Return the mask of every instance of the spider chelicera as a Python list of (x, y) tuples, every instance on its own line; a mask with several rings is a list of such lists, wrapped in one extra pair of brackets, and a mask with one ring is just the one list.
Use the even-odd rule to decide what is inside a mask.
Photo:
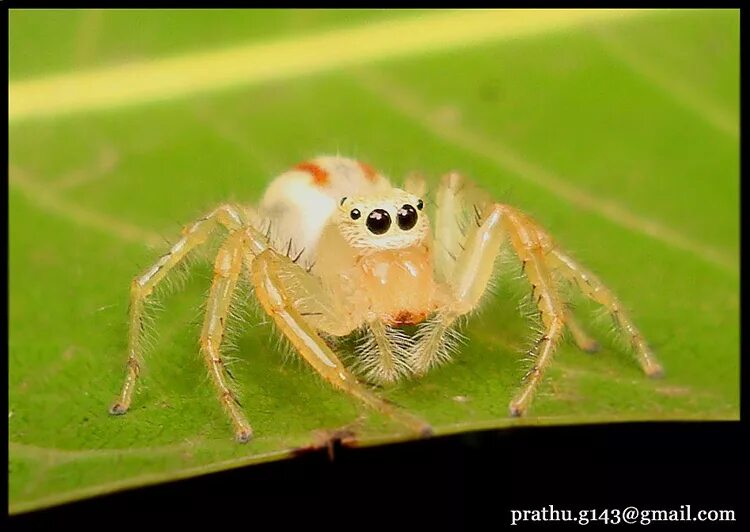
[[(146, 272), (132, 280), (127, 373), (120, 396), (110, 409), (111, 414), (123, 414), (129, 409), (142, 361), (145, 304), (158, 284), (195, 248), (207, 242), (219, 227), (227, 233), (215, 259), (214, 274), (201, 335), (201, 351), (221, 401), (232, 421), (238, 442), (247, 442), (253, 432), (229, 384), (221, 348), (233, 295), (241, 275), (248, 275), (257, 300), (295, 350), (328, 382), (421, 435), (430, 435), (430, 424), (382, 398), (359, 379), (381, 384), (423, 374), (433, 367), (449, 360), (457, 345), (457, 321), (477, 308), (495, 272), (495, 261), (503, 247), (510, 246), (521, 263), (544, 329), (533, 347), (533, 364), (509, 407), (511, 416), (524, 415), (566, 327), (581, 350), (595, 351), (597, 343), (587, 335), (571, 314), (559, 286), (561, 278), (571, 281), (583, 294), (607, 308), (628, 339), (645, 374), (658, 377), (663, 371), (642, 336), (612, 292), (555, 244), (549, 234), (527, 215), (510, 206), (491, 201), (484, 192), (457, 173), (445, 175), (437, 192), (432, 226), (424, 202), (425, 183), (418, 177), (408, 178), (403, 189), (393, 187), (387, 178), (364, 163), (337, 156), (322, 156), (300, 164), (275, 179), (269, 186), (258, 208), (226, 204), (184, 229), (182, 238)], [(345, 367), (326, 339), (361, 334), (352, 371)]]

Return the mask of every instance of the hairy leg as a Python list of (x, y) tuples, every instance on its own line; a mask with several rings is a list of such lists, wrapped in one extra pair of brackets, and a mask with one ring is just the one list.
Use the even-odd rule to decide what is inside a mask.
[(143, 339), (145, 326), (144, 319), (145, 303), (156, 287), (187, 255), (191, 251), (205, 242), (217, 226), (222, 226), (232, 232), (243, 225), (242, 211), (237, 207), (229, 205), (222, 205), (204, 217), (184, 229), (182, 238), (148, 270), (133, 280), (130, 292), (130, 311), (126, 377), (118, 400), (111, 406), (110, 413), (116, 415), (126, 413), (131, 403), (135, 386), (142, 364)]
[(663, 375), (663, 368), (658, 362), (643, 336), (632, 321), (620, 302), (610, 290), (597, 278), (590, 272), (586, 270), (570, 257), (558, 249), (552, 249), (549, 253), (549, 261), (552, 266), (563, 275), (575, 283), (586, 296), (604, 306), (613, 316), (623, 332), (628, 335), (631, 344), (635, 352), (637, 359), (645, 374), (651, 377), (659, 377)]
[(451, 343), (449, 336), (458, 317), (471, 311), (477, 306), (486, 289), (493, 271), (495, 259), (499, 251), (503, 236), (499, 223), (500, 219), (498, 215), (489, 217), (470, 231), (460, 254), (456, 258), (452, 270), (452, 276), (448, 284), (451, 296), (448, 303), (437, 315), (421, 326), (417, 334), (417, 345), (412, 356), (411, 365), (417, 375), (424, 374), (433, 366), (448, 358), (450, 354)]
[(459, 174), (451, 173), (444, 176), (437, 194), (437, 208), (435, 214), (435, 242), (434, 253), (436, 274), (448, 287), (448, 302), (438, 314), (420, 326), (415, 337), (416, 345), (410, 358), (410, 364), (417, 375), (425, 374), (431, 367), (449, 359), (461, 338), (455, 328), (458, 317), (474, 309), (485, 291), (493, 270), (494, 261), (499, 251), (502, 235), (498, 230), (497, 220), (480, 220), (479, 215), (489, 200), (486, 194)]
[(404, 190), (418, 197), (423, 199), (427, 189), (424, 177), (418, 173), (411, 173), (405, 178), (404, 183)]
[(201, 352), (207, 365), (211, 379), (217, 390), (222, 404), (232, 420), (237, 440), (241, 443), (247, 442), (252, 436), (252, 431), (242, 411), (237, 397), (228, 385), (225, 365), (220, 350), (234, 291), (243, 266), (244, 245), (245, 233), (238, 230), (230, 236), (221, 247), (217, 255), (214, 268), (214, 277), (207, 304), (206, 313), (200, 340)]
[(503, 230), (507, 233), (514, 250), (523, 263), (525, 273), (532, 286), (532, 294), (540, 310), (545, 331), (537, 347), (537, 355), (534, 365), (526, 376), (524, 387), (511, 403), (511, 414), (522, 415), (529, 405), (545, 370), (551, 360), (554, 349), (564, 326), (570, 328), (577, 342), (582, 348), (593, 347), (591, 340), (565, 310), (552, 272), (555, 271), (577, 282), (587, 296), (608, 307), (629, 334), (645, 372), (649, 375), (661, 374), (661, 367), (655, 360), (642, 337), (611, 292), (597, 279), (579, 266), (557, 248), (552, 239), (537, 223), (521, 212), (509, 206), (497, 204), (493, 206), (487, 218), (488, 222), (495, 216), (499, 217)]
[(523, 415), (528, 408), (542, 379), (544, 372), (551, 362), (555, 350), (564, 330), (566, 314), (564, 306), (554, 279), (545, 261), (544, 243), (526, 217), (514, 209), (504, 205), (494, 205), (487, 219), (495, 217), (499, 218), (519, 259), (523, 262), (525, 275), (532, 286), (532, 297), (540, 311), (544, 332), (535, 347), (534, 364), (524, 377), (524, 384), (521, 390), (510, 403), (510, 413), (515, 416)]
[(432, 430), (429, 424), (378, 396), (363, 385), (345, 368), (336, 355), (315, 330), (311, 323), (295, 308), (294, 299), (286, 288), (279, 271), (289, 267), (290, 260), (269, 249), (257, 255), (252, 262), (252, 270), (251, 274), (256, 296), (265, 310), (272, 318), (280, 330), (300, 354), (323, 378), (334, 386), (355, 397), (370, 407), (405, 425), (411, 430), (424, 435), (430, 435)]
[(588, 335), (588, 334), (582, 327), (574, 317), (571, 311), (567, 310), (565, 313), (565, 318), (566, 324), (573, 337), (576, 344), (580, 349), (586, 352), (593, 353), (599, 350), (600, 347), (598, 342)]
[(439, 196), (445, 211), (437, 216), (437, 234), (460, 248), (460, 252), (451, 251), (445, 257), (437, 256), (437, 260), (452, 263), (442, 269), (450, 273), (448, 284), (453, 300), (418, 333), (418, 346), (411, 360), (416, 373), (422, 373), (445, 357), (445, 339), (458, 317), (476, 308), (491, 279), (493, 267), (503, 240), (507, 238), (523, 265), (524, 272), (532, 287), (533, 298), (540, 312), (544, 333), (535, 346), (535, 363), (524, 379), (524, 387), (511, 403), (510, 410), (513, 415), (522, 415), (528, 407), (565, 328), (570, 330), (578, 346), (587, 351), (594, 351), (598, 344), (587, 335), (565, 306), (558, 289), (553, 270), (577, 282), (586, 295), (608, 307), (623, 328), (629, 335), (647, 375), (658, 375), (661, 369), (635, 327), (612, 294), (592, 275), (584, 270), (556, 248), (552, 240), (537, 223), (516, 209), (502, 204), (487, 205), (484, 209), (475, 206), (474, 226), (462, 242), (463, 230), (458, 232), (457, 216), (466, 210), (458, 193), (467, 187), (458, 175), (447, 176)]
[(397, 381), (400, 377), (409, 374), (410, 368), (406, 361), (408, 336), (401, 331), (387, 326), (377, 318), (367, 322), (368, 333), (364, 340), (357, 347), (358, 362), (355, 370), (359, 374), (364, 375), (368, 381), (376, 383), (388, 383)]
[(459, 258), (466, 249), (471, 232), (477, 228), (477, 214), (483, 212), (489, 201), (489, 196), (470, 181), (456, 172), (444, 175), (436, 195), (436, 208), (434, 216), (434, 238), (435, 242), (434, 251), (436, 273), (444, 282), (448, 282), (454, 278), (454, 274)]
[[(276, 261), (275, 270), (280, 281), (283, 285), (289, 300), (297, 311), (313, 329), (337, 337), (346, 336), (361, 325), (365, 320), (367, 333), (364, 339), (357, 347), (357, 371), (365, 376), (368, 381), (380, 383), (396, 381), (399, 376), (409, 373), (409, 368), (405, 361), (403, 345), (408, 338), (398, 330), (391, 328), (375, 317), (365, 317), (344, 306), (338, 299), (333, 296), (332, 291), (323, 286), (318, 278), (310, 274), (293, 260), (287, 261)], [(255, 256), (250, 256), (247, 261), (250, 268)]]

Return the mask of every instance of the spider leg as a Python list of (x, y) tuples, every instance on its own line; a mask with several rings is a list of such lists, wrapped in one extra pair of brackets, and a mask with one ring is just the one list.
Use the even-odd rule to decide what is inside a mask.
[(424, 178), (422, 174), (416, 173), (410, 173), (406, 178), (404, 182), (404, 190), (418, 197), (423, 198), (426, 192), (426, 183)]
[(524, 387), (511, 402), (510, 408), (512, 415), (522, 415), (530, 404), (544, 371), (549, 364), (564, 326), (570, 328), (579, 345), (585, 346), (589, 339), (577, 323), (565, 309), (553, 274), (553, 270), (587, 288), (584, 293), (596, 301), (608, 307), (625, 330), (630, 334), (631, 340), (638, 353), (641, 364), (647, 374), (653, 376), (661, 373), (661, 366), (656, 362), (641, 335), (630, 320), (615, 297), (601, 282), (558, 249), (548, 234), (534, 221), (519, 211), (507, 205), (495, 204), (489, 211), (485, 222), (497, 219), (506, 233), (516, 254), (523, 261), (525, 274), (532, 286), (532, 294), (540, 311), (545, 332), (537, 345), (535, 363), (525, 377)]
[(582, 267), (570, 257), (557, 248), (550, 250), (548, 255), (550, 264), (564, 276), (574, 282), (586, 296), (607, 308), (623, 331), (628, 335), (640, 365), (647, 376), (652, 377), (659, 377), (663, 375), (663, 369), (656, 359), (641, 333), (636, 327), (621, 304), (613, 293), (594, 275)]
[(436, 272), (439, 278), (446, 282), (452, 280), (457, 266), (458, 258), (465, 250), (469, 235), (477, 226), (474, 212), (475, 208), (482, 210), (489, 202), (489, 196), (482, 190), (460, 174), (454, 172), (443, 176), (436, 195), (434, 220), (435, 244), (434, 251)]
[(523, 389), (510, 403), (511, 414), (515, 416), (522, 415), (528, 407), (565, 329), (565, 309), (554, 279), (545, 262), (543, 244), (533, 227), (515, 210), (504, 205), (487, 205), (483, 210), (476, 206), (475, 229), (471, 230), (456, 261), (452, 279), (449, 283), (453, 299), (451, 304), (434, 318), (433, 333), (420, 338), (420, 347), (417, 351), (416, 366), (417, 371), (424, 371), (436, 358), (433, 354), (435, 347), (440, 345), (440, 338), (460, 315), (468, 313), (477, 307), (492, 277), (495, 261), (504, 240), (508, 239), (519, 259), (523, 262), (525, 275), (532, 286), (532, 295), (539, 310), (544, 332), (535, 347), (536, 354), (534, 365), (524, 378), (525, 382)]
[(194, 249), (205, 242), (217, 226), (222, 226), (231, 232), (239, 228), (244, 224), (242, 212), (239, 208), (231, 205), (222, 205), (204, 217), (184, 229), (182, 238), (173, 245), (171, 249), (146, 271), (132, 281), (130, 293), (130, 310), (128, 344), (128, 355), (125, 380), (119, 398), (110, 408), (110, 413), (116, 415), (126, 413), (131, 403), (135, 386), (142, 364), (142, 356), (145, 324), (144, 319), (145, 303), (161, 280)]
[(546, 369), (551, 362), (554, 352), (563, 332), (565, 325), (566, 312), (554, 279), (545, 261), (544, 242), (537, 233), (533, 224), (520, 213), (511, 207), (497, 204), (492, 208), (487, 220), (494, 219), (500, 220), (516, 253), (524, 265), (524, 272), (532, 288), (532, 295), (540, 312), (542, 322), (545, 332), (535, 346), (534, 364), (524, 377), (524, 386), (510, 403), (510, 411), (513, 416), (522, 416), (529, 406)]
[(365, 341), (358, 345), (359, 354), (358, 361), (359, 368), (366, 377), (374, 382), (389, 382), (397, 379), (399, 375), (407, 373), (409, 369), (404, 360), (402, 345), (407, 337), (395, 329), (390, 328), (375, 317), (362, 317), (343, 306), (340, 301), (332, 296), (330, 291), (323, 287), (319, 279), (292, 261), (279, 261), (276, 265), (278, 276), (295, 308), (314, 330), (340, 337), (347, 335), (357, 328), (363, 319), (367, 322), (368, 333)]
[(446, 281), (452, 278), (456, 261), (462, 250), (465, 239), (465, 224), (462, 218), (462, 206), (459, 195), (460, 181), (458, 174), (449, 174), (444, 176), (438, 189), (436, 199), (436, 208), (434, 216), (434, 252), (436, 273), (441, 280)]
[(571, 333), (576, 344), (580, 349), (586, 352), (593, 353), (599, 350), (600, 347), (598, 342), (590, 336), (582, 327), (574, 317), (571, 311), (566, 310), (565, 315), (565, 320), (568, 328)]
[(220, 400), (232, 420), (237, 440), (241, 443), (247, 442), (252, 436), (252, 430), (242, 411), (235, 393), (228, 386), (225, 366), (220, 351), (233, 294), (243, 266), (245, 232), (236, 231), (224, 242), (217, 255), (214, 268), (214, 278), (209, 295), (200, 342), (202, 354), (208, 367), (210, 376), (219, 394)]
[(379, 383), (395, 382), (402, 376), (410, 373), (410, 368), (406, 361), (408, 340), (408, 336), (397, 329), (389, 327), (380, 319), (374, 319), (366, 323), (369, 333), (358, 347), (358, 361), (359, 373), (365, 375), (366, 379), (372, 382)]
[(256, 296), (265, 310), (272, 318), (280, 330), (305, 360), (326, 380), (334, 386), (355, 397), (373, 409), (401, 423), (422, 435), (428, 435), (432, 433), (431, 425), (380, 397), (361, 384), (344, 366), (336, 355), (316, 331), (314, 326), (302, 315), (295, 305), (294, 296), (287, 288), (283, 280), (283, 270), (288, 270), (291, 260), (268, 249), (256, 255), (251, 264), (251, 277)]
[(503, 235), (499, 230), (497, 220), (486, 220), (482, 223), (475, 217), (475, 210), (482, 209), (489, 203), (489, 198), (484, 192), (458, 173), (451, 173), (444, 176), (437, 193), (437, 208), (435, 212), (435, 243), (434, 252), (436, 275), (447, 284), (449, 294), (448, 301), (434, 317), (420, 326), (415, 336), (415, 345), (410, 358), (410, 364), (415, 374), (422, 375), (432, 367), (448, 359), (461, 338), (454, 326), (458, 318), (474, 309), (485, 291), (491, 276), (495, 259), (499, 251)]
[[(606, 306), (629, 336), (645, 372), (650, 375), (659, 375), (661, 370), (642, 337), (612, 293), (599, 281), (557, 248), (550, 237), (535, 222), (519, 211), (507, 205), (485, 203), (480, 198), (474, 205), (475, 216), (471, 221), (475, 224), (462, 241), (461, 217), (467, 210), (466, 201), (459, 192), (471, 186), (455, 173), (445, 177), (439, 194), (440, 208), (436, 217), (436, 238), (455, 246), (447, 256), (437, 256), (437, 262), (449, 263), (442, 270), (448, 272), (447, 281), (452, 301), (418, 332), (417, 347), (412, 356), (412, 366), (417, 374), (422, 373), (445, 357), (445, 339), (458, 317), (476, 308), (492, 276), (495, 261), (503, 241), (507, 239), (522, 263), (525, 275), (532, 286), (532, 296), (539, 309), (544, 331), (535, 348), (536, 354), (534, 365), (524, 378), (524, 387), (511, 402), (510, 408), (512, 415), (522, 415), (529, 406), (565, 328), (569, 328), (577, 344), (584, 350), (593, 350), (597, 344), (585, 332), (565, 307), (553, 271), (577, 283), (588, 297)], [(474, 193), (465, 193), (467, 199)]]

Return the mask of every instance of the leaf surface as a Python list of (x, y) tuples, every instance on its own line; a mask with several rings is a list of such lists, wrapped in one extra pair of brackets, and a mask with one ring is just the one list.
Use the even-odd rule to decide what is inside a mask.
[[(10, 511), (19, 512), (125, 488), (285, 457), (323, 440), (322, 431), (354, 426), (360, 446), (402, 440), (410, 435), (327, 386), (296, 358), (285, 356), (270, 326), (255, 313), (238, 330), (233, 368), (256, 439), (238, 446), (210, 384), (197, 348), (202, 306), (210, 282), (211, 266), (199, 263), (183, 288), (165, 299), (154, 323), (153, 343), (131, 412), (115, 419), (106, 413), (123, 379), (129, 281), (175, 241), (182, 226), (225, 200), (253, 203), (273, 176), (315, 154), (337, 152), (368, 161), (396, 179), (419, 170), (433, 186), (444, 172), (455, 169), (472, 177), (498, 200), (518, 206), (538, 219), (562, 245), (614, 288), (668, 370), (665, 380), (649, 381), (614, 337), (608, 320), (589, 319), (596, 307), (581, 300), (578, 306), (583, 321), (604, 346), (598, 355), (581, 354), (569, 341), (562, 345), (527, 418), (509, 419), (506, 408), (525, 370), (523, 355), (533, 333), (517, 305), (528, 289), (509, 272), (502, 276), (496, 292), (462, 330), (469, 340), (454, 361), (422, 378), (385, 389), (383, 395), (429, 420), (440, 434), (517, 425), (594, 423), (633, 420), (739, 419), (739, 11), (649, 13), (610, 23), (353, 66), (311, 76), (110, 110), (10, 123), (10, 278), (9, 351)], [(14, 11), (10, 18), (10, 81), (172, 54), (192, 54), (208, 48), (296, 35), (414, 15), (408, 12), (182, 12), (176, 14), (111, 11)]]

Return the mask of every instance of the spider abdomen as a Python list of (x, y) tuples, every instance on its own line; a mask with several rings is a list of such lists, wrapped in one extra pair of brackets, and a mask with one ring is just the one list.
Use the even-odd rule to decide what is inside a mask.
[(268, 188), (260, 204), (259, 213), (270, 225), (273, 242), (277, 248), (281, 248), (291, 241), (297, 251), (304, 249), (309, 257), (315, 255), (318, 241), (330, 217), (343, 197), (374, 193), (391, 187), (386, 178), (364, 163), (348, 158), (336, 156), (320, 156), (295, 165), (292, 169), (275, 178)]

